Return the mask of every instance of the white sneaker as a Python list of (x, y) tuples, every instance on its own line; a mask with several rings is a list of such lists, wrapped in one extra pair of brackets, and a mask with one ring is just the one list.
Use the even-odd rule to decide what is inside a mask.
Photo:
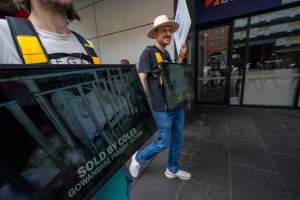
[(176, 177), (182, 180), (187, 180), (191, 179), (191, 174), (185, 171), (181, 170), (180, 169), (177, 173), (173, 173), (167, 169), (165, 172), (165, 176), (168, 178), (173, 179), (171, 178), (176, 178)]
[(131, 162), (129, 169), (130, 173), (133, 178), (137, 178), (139, 176), (139, 172), (141, 167), (140, 163), (136, 160), (137, 151), (132, 157)]

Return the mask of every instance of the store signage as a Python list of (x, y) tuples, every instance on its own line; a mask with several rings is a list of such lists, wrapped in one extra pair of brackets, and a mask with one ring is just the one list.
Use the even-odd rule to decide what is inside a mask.
[(67, 65), (49, 66), (0, 65), (0, 176), (0, 199), (28, 200), (33, 199), (73, 200), (90, 199), (101, 187), (131, 156), (134, 152), (150, 138), (155, 131), (155, 125), (152, 114), (140, 82), (134, 65), (130, 66), (104, 66), (94, 68), (89, 65), (76, 67)]
[(282, 6), (283, 5), (296, 2), (300, 2), (300, 0), (196, 0), (196, 18), (197, 24), (205, 24), (214, 21), (235, 17), (252, 13)]
[(207, 8), (212, 5), (215, 6), (221, 6), (221, 5), (235, 1), (236, 0), (205, 0), (205, 7)]

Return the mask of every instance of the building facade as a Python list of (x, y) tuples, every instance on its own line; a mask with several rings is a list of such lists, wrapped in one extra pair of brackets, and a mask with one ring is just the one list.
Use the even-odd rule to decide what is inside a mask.
[[(217, 104), (241, 106), (264, 106), (296, 108), (300, 108), (300, 69), (300, 0), (186, 0), (189, 7), (192, 20), (192, 26), (187, 42), (190, 49), (187, 61), (189, 65), (193, 66), (195, 73), (195, 92), (196, 102), (203, 104)], [(76, 7), (82, 18), (81, 22), (72, 23), (71, 27), (92, 41), (102, 59), (103, 63), (119, 63), (120, 59), (127, 58), (132, 64), (137, 64), (140, 54), (145, 47), (154, 43), (146, 37), (146, 33), (152, 25), (154, 17), (166, 13), (169, 17), (174, 18), (177, 0), (166, 0), (162, 1), (156, 0), (128, 0), (124, 1), (112, 0), (88, 1), (76, 0)], [(174, 59), (174, 43), (168, 49)]]
[(285, 107), (294, 108), (300, 107), (300, 90), (299, 81), (300, 73), (299, 69), (300, 65), (300, 1), (296, 0), (261, 0), (257, 1), (249, 0), (195, 0), (193, 3), (195, 7), (193, 41), (195, 52), (195, 68), (196, 82), (195, 80), (197, 102), (201, 103), (235, 105)]
[[(94, 44), (104, 64), (119, 64), (121, 59), (127, 58), (132, 64), (137, 64), (141, 53), (147, 45), (153, 45), (153, 41), (147, 38), (147, 31), (152, 27), (154, 18), (159, 15), (164, 14), (168, 15), (170, 18), (174, 18), (174, 11), (173, 0), (110, 0), (75, 0), (75, 7), (81, 17), (81, 22), (76, 21), (70, 25), (72, 29), (83, 35)], [(174, 47), (173, 42), (168, 49), (173, 57)]]

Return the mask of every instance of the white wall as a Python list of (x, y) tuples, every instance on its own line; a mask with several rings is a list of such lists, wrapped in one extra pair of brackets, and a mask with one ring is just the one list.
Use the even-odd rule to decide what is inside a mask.
[[(170, 18), (174, 18), (173, 9), (173, 0), (97, 0), (75, 0), (75, 7), (82, 20), (79, 22), (74, 22), (70, 25), (71, 29), (81, 34), (93, 43), (104, 64), (118, 64), (122, 58), (127, 58), (132, 63), (138, 63), (139, 57), (144, 48), (148, 45), (152, 45), (154, 41), (147, 38), (147, 31), (151, 28), (154, 18), (159, 15), (164, 14), (168, 15)], [(174, 43), (172, 42), (168, 49), (172, 57), (174, 57)]]

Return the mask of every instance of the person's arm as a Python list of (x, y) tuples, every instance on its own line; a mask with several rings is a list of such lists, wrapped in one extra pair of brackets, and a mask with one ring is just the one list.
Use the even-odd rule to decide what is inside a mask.
[(185, 42), (182, 46), (178, 55), (177, 62), (181, 64), (182, 64), (184, 59), (185, 59), (188, 49), (186, 44)]
[(149, 95), (149, 91), (147, 83), (147, 77), (148, 73), (139, 73), (139, 76), (142, 83), (142, 85), (147, 96), (148, 98), (150, 94)]
[(138, 68), (138, 70), (139, 76), (145, 92), (148, 98), (150, 94), (147, 82), (147, 77), (150, 72), (151, 74), (151, 65), (153, 65), (153, 63), (151, 61), (151, 52), (147, 47), (143, 52), (140, 57)]

